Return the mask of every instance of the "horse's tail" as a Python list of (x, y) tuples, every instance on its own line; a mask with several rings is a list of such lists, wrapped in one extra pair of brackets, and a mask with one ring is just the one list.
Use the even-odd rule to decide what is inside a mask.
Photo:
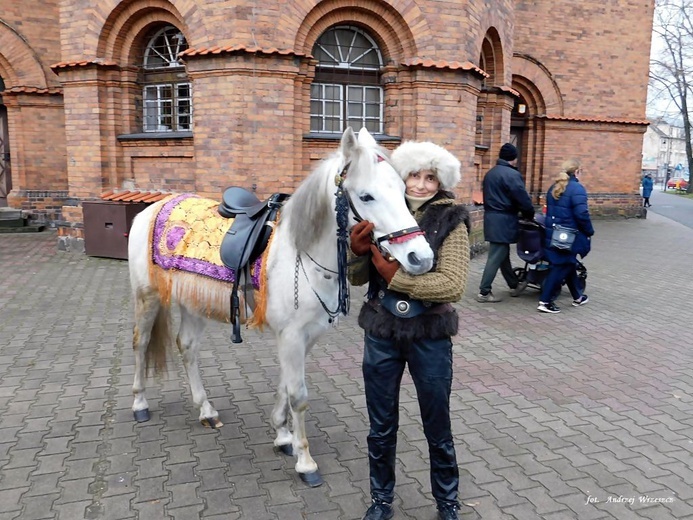
[(148, 345), (146, 349), (145, 360), (145, 371), (149, 372), (151, 366), (157, 376), (164, 373), (166, 369), (167, 355), (168, 349), (171, 344), (170, 313), (170, 307), (167, 305), (160, 305), (157, 311), (157, 314), (153, 324)]

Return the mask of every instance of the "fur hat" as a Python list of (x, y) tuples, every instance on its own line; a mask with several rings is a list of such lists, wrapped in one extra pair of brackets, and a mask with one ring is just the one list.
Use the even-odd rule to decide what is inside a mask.
[(442, 147), (430, 142), (424, 142), (406, 141), (399, 146), (391, 153), (391, 162), (405, 181), (411, 173), (423, 170), (430, 170), (434, 172), (440, 183), (442, 189), (451, 190), (458, 184), (461, 178), (461, 163), (456, 157)]
[(518, 152), (516, 147), (510, 143), (505, 143), (501, 148), (499, 154), (499, 158), (509, 162), (515, 160), (518, 156)]

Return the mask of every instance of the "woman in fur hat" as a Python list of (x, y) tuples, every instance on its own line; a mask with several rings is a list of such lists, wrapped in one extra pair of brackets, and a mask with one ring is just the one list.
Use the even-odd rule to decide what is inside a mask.
[(416, 388), (426, 437), (428, 442), (431, 468), (431, 486), (441, 520), (457, 520), (459, 478), (450, 420), (449, 405), (452, 377), (452, 336), (458, 332), (458, 316), (451, 303), (460, 300), (466, 285), (469, 263), (469, 217), (465, 207), (456, 204), (451, 191), (460, 180), (460, 162), (444, 148), (429, 142), (405, 142), (391, 154), (392, 163), (405, 181), (405, 196), (409, 207), (435, 254), (434, 265), (427, 274), (412, 276), (399, 267), (399, 262), (386, 260), (371, 240), (372, 224), (366, 221), (355, 225), (351, 233), (351, 250), (358, 258), (351, 267), (350, 280), (355, 285), (369, 284), (367, 300), (359, 314), (359, 324), (365, 331), (363, 373), (370, 426), (368, 446), (372, 503), (363, 520), (380, 520), (393, 518), (396, 446), (398, 425), (400, 384), (404, 369), (407, 364)]

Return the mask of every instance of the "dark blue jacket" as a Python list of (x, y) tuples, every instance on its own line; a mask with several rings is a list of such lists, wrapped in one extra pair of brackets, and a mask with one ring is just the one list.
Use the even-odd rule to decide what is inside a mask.
[(519, 171), (514, 168), (505, 160), (498, 159), (496, 165), (488, 171), (483, 181), (484, 219), (484, 236), (486, 241), (498, 243), (516, 243), (518, 236), (518, 213), (522, 213), (524, 218), (531, 220), (534, 215), (534, 208)]
[[(554, 264), (576, 263), (577, 255), (586, 256), (591, 247), (590, 237), (594, 234), (594, 230), (589, 213), (586, 190), (575, 177), (571, 177), (564, 192), (558, 200), (553, 197), (554, 184), (547, 192), (547, 211), (545, 223), (546, 230), (545, 255), (548, 261)], [(554, 251), (549, 248), (553, 231), (552, 226), (556, 224), (579, 230), (570, 252)]]
[(642, 184), (643, 190), (642, 195), (645, 199), (650, 197), (653, 190), (653, 187), (654, 183), (652, 178), (647, 176), (645, 176), (642, 180)]

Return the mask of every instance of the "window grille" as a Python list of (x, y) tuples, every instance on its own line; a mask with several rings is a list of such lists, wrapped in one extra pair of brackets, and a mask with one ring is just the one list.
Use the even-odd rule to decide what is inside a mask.
[(159, 29), (147, 40), (143, 60), (143, 128), (144, 132), (164, 132), (187, 131), (192, 130), (192, 87), (182, 64), (177, 57), (179, 53), (188, 48), (184, 35), (174, 26), (166, 26)]
[(380, 73), (383, 62), (381, 52), (372, 38), (359, 28), (348, 26), (336, 26), (323, 33), (317, 41), (312, 52), (318, 61), (315, 80), (311, 87), (310, 118), (310, 128), (312, 132), (340, 133), (349, 125), (355, 130), (365, 127), (372, 133), (383, 133), (383, 119), (384, 92), (380, 84)]

